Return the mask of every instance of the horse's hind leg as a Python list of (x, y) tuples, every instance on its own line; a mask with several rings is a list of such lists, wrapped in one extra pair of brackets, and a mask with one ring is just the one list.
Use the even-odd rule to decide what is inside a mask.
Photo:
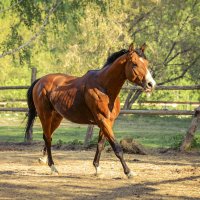
[(102, 150), (104, 149), (105, 142), (106, 140), (104, 136), (102, 131), (100, 129), (98, 142), (96, 152), (94, 159), (93, 164), (96, 170), (96, 174), (97, 176), (100, 172), (99, 162)]
[(43, 138), (45, 142), (45, 146), (44, 151), (46, 150), (47, 152), (48, 164), (51, 169), (51, 172), (54, 173), (58, 173), (57, 169), (55, 168), (54, 163), (51, 152), (51, 149), (52, 135), (56, 128), (59, 126), (62, 119), (62, 118), (59, 114), (52, 111), (53, 112), (46, 113), (42, 116), (46, 116), (45, 119), (41, 119), (41, 121), (44, 133), (43, 134)]
[[(58, 113), (54, 112), (52, 113), (51, 132), (51, 138), (52, 140), (52, 135), (53, 133), (60, 124), (60, 123), (62, 120), (63, 119), (62, 116), (61, 117)], [(45, 143), (43, 150), (42, 149), (43, 157), (39, 158), (39, 161), (42, 165), (42, 163), (46, 164), (48, 163), (47, 150), (46, 144)], [(44, 142), (46, 138), (44, 133), (43, 136)]]

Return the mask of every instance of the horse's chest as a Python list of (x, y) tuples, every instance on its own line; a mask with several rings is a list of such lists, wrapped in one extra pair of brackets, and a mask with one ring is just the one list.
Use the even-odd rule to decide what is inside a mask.
[(114, 121), (118, 115), (119, 114), (120, 106), (119, 98), (112, 98), (105, 93), (97, 89), (89, 89), (86, 94), (85, 98), (88, 106), (92, 112), (94, 116), (95, 116), (98, 118), (102, 116), (112, 121)]

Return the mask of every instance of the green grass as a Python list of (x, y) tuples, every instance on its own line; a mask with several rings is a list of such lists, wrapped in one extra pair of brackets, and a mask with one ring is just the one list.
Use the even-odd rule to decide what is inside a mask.
[[(115, 126), (114, 129), (116, 133), (116, 136), (121, 139), (123, 137), (132, 137), (144, 145), (148, 147), (172, 147), (181, 139), (180, 135), (183, 138), (189, 125), (191, 121), (191, 118), (179, 118), (172, 116), (169, 117), (167, 116), (162, 117), (158, 116), (144, 116), (137, 115), (133, 116), (119, 117), (118, 122)], [(199, 138), (199, 135), (200, 131), (198, 130), (196, 134)]]
[[(135, 139), (146, 147), (157, 148), (177, 147), (182, 140), (191, 122), (191, 117), (186, 118), (186, 117), (162, 116), (164, 117), (157, 116), (153, 116), (128, 115), (124, 116), (120, 116), (116, 121), (114, 127), (114, 131), (116, 136), (119, 140), (125, 137), (130, 137)], [(0, 119), (0, 142), (23, 142), (25, 122), (23, 122), (24, 114), (2, 114), (1, 112)], [(82, 125), (71, 123), (67, 121), (63, 121), (59, 128), (55, 131), (53, 138), (53, 142), (54, 144), (62, 141), (62, 143), (68, 143), (74, 141), (79, 141), (83, 142), (87, 129), (87, 125)], [(36, 120), (34, 127), (34, 132), (33, 136), (35, 141), (43, 141), (42, 136), (42, 131), (41, 126), (39, 120)], [(200, 126), (196, 133), (195, 140), (195, 147), (200, 147)], [(95, 127), (94, 134), (94, 139), (98, 134), (98, 127)]]

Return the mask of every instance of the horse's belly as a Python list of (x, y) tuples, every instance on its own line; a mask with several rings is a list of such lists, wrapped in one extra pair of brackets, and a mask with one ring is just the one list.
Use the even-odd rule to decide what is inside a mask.
[(81, 108), (75, 107), (77, 108), (70, 107), (72, 108), (67, 109), (65, 112), (61, 113), (63, 117), (72, 122), (82, 124), (95, 124), (95, 123), (94, 119), (92, 115), (89, 111), (89, 110), (86, 109), (82, 107), (83, 108), (79, 107)]
[(79, 103), (70, 104), (66, 102), (56, 102), (58, 103), (52, 102), (54, 104), (52, 104), (55, 110), (65, 118), (70, 121), (75, 123), (84, 124), (95, 124), (93, 116), (86, 104), (85, 105), (84, 101), (80, 101)]
[(68, 85), (70, 86), (63, 87), (59, 87), (50, 93), (50, 100), (52, 105), (57, 112), (70, 121), (77, 123), (84, 124), (94, 124), (94, 120), (93, 116), (85, 102), (83, 90), (81, 87), (76, 87), (72, 85)]

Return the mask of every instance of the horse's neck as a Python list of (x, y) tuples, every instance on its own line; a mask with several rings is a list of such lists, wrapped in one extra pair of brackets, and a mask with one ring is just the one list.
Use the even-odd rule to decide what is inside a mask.
[(126, 60), (124, 59), (119, 59), (113, 63), (109, 66), (106, 67), (99, 71), (99, 80), (101, 83), (102, 87), (104, 87), (109, 95), (110, 95), (114, 98), (116, 98), (118, 95), (126, 79), (125, 72), (125, 68)]

